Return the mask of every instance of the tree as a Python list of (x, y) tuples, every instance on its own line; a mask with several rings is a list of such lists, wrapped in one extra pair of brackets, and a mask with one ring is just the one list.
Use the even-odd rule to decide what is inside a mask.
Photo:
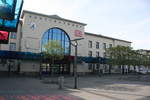
[(63, 47), (62, 49), (62, 47), (60, 41), (56, 40), (49, 40), (47, 44), (44, 45), (44, 54), (46, 58), (55, 59), (53, 60), (62, 59), (64, 55)]
[(56, 60), (60, 60), (63, 59), (64, 55), (64, 50), (61, 45), (60, 41), (56, 40), (50, 40), (47, 42), (48, 43), (44, 45), (43, 53), (44, 55), (44, 59), (48, 61), (49, 65), (53, 66), (54, 65)]
[(131, 47), (117, 46), (116, 47), (108, 48), (106, 52), (109, 59), (108, 62), (108, 64), (120, 66), (122, 69), (122, 74), (124, 74), (125, 73), (124, 66), (127, 66), (128, 68), (128, 72), (130, 72), (130, 66), (133, 66), (134, 68), (134, 72), (136, 72), (136, 65), (138, 68), (140, 72), (140, 67), (143, 66), (147, 67), (147, 69), (149, 65), (150, 67), (150, 61), (148, 53), (143, 50), (133, 50)]
[(108, 64), (120, 66), (118, 67), (122, 68), (122, 74), (126, 73), (125, 72), (125, 67), (124, 69), (125, 65), (130, 65), (130, 53), (132, 50), (132, 48), (131, 47), (119, 46), (115, 46), (117, 47), (112, 47), (107, 49), (106, 52), (108, 59), (109, 57)]
[(137, 51), (138, 55), (140, 55), (139, 58), (139, 72), (140, 70), (141, 65), (142, 65), (148, 68), (150, 65), (150, 61), (148, 52), (145, 51), (147, 50), (140, 49), (138, 50)]

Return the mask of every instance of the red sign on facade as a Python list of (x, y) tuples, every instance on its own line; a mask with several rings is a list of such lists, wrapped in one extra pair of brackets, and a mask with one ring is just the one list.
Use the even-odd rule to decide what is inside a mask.
[(6, 43), (8, 43), (9, 33), (5, 31), (0, 31), (0, 43), (8, 44)]
[(78, 30), (75, 30), (74, 35), (77, 37), (82, 37), (83, 36), (82, 31)]

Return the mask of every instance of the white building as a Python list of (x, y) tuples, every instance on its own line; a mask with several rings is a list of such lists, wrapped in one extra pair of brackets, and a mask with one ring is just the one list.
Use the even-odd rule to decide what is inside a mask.
[[(131, 46), (131, 42), (114, 38), (101, 35), (85, 32), (84, 28), (85, 28), (86, 24), (79, 22), (62, 18), (56, 15), (46, 15), (38, 13), (27, 11), (23, 11), (20, 23), (19, 24), (17, 33), (13, 32), (10, 35), (9, 44), (1, 44), (0, 47), (1, 50), (7, 50), (11, 51), (24, 52), (41, 53), (43, 45), (49, 40), (60, 40), (63, 48), (64, 48), (64, 51), (65, 55), (70, 56), (74, 56), (75, 50), (73, 46), (71, 46), (71, 40), (73, 40), (79, 38), (85, 38), (82, 40), (78, 41), (78, 56), (86, 57), (90, 56), (97, 57), (95, 56), (105, 57), (105, 48), (111, 47), (119, 45), (124, 46)], [(10, 70), (14, 70), (14, 71), (18, 69), (18, 61), (20, 66), (19, 70), (21, 73), (26, 72), (39, 72), (40, 68), (40, 61), (32, 60), (24, 60), (24, 59), (17, 61), (13, 59), (16, 62), (13, 62), (13, 68)], [(91, 72), (91, 69), (88, 68), (88, 64), (87, 63), (83, 63), (78, 65), (78, 72)], [(63, 71), (72, 72), (73, 68), (72, 64), (64, 64), (60, 66), (63, 68)], [(1, 64), (0, 69), (0, 71), (7, 71), (8, 69), (6, 62), (5, 64)], [(47, 70), (50, 70), (50, 66), (48, 66)]]

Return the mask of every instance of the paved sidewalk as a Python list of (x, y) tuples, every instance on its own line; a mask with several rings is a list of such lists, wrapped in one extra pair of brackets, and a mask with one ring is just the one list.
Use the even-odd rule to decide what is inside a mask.
[[(75, 92), (74, 95), (77, 96), (84, 98), (86, 100), (150, 100), (150, 82), (149, 78), (150, 76), (147, 76), (147, 81), (140, 80), (134, 79), (133, 78), (133, 77), (137, 78), (137, 76), (134, 76), (130, 75), (122, 76), (116, 75), (118, 76), (107, 76), (99, 77), (95, 76), (89, 77), (79, 77), (79, 83), (78, 87), (80, 88), (79, 92)], [(69, 87), (71, 87), (73, 86), (69, 83), (74, 81), (70, 79), (69, 81), (68, 79), (65, 85)], [(139, 77), (146, 77), (144, 76), (138, 76)], [(132, 76), (132, 78), (130, 77)], [(141, 79), (143, 78), (139, 78)], [(85, 95), (87, 96), (84, 96)]]
[(76, 96), (70, 94), (72, 91), (64, 89), (63, 90), (59, 90), (57, 84), (46, 83), (42, 80), (40, 80), (36, 78), (0, 78), (0, 100), (84, 100)]
[(61, 90), (58, 89), (58, 85), (50, 82), (51, 78), (40, 80), (37, 78), (24, 78), (26, 77), (20, 78), (0, 78), (0, 100), (150, 100), (150, 82), (143, 81), (139, 80), (128, 80), (127, 77), (113, 76), (105, 76), (101, 77), (95, 76), (89, 76), (87, 77), (79, 77), (78, 80), (78, 89), (73, 89), (74, 83), (73, 77), (65, 77), (65, 88)]

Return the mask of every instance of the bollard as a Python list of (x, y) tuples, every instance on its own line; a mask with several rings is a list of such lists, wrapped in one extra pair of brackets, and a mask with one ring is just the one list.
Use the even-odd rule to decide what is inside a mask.
[(60, 89), (62, 89), (64, 84), (64, 77), (62, 76), (61, 75), (58, 79), (59, 90)]

